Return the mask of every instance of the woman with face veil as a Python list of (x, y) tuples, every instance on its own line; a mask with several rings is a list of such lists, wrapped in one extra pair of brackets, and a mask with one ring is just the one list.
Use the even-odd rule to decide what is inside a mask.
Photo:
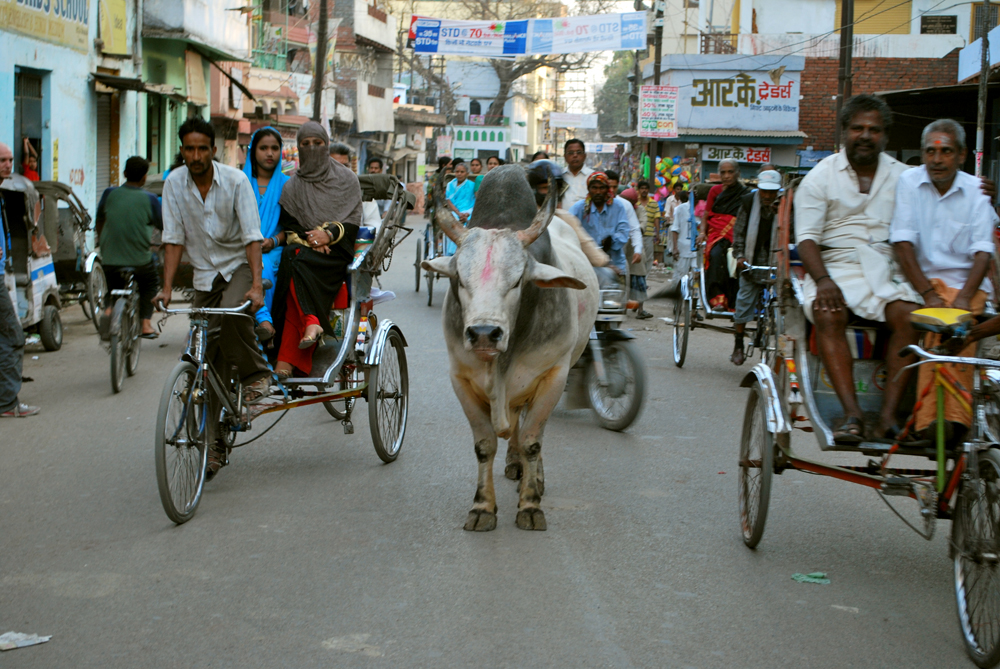
[(347, 268), (353, 259), (355, 242), (362, 217), (362, 194), (357, 176), (347, 167), (329, 157), (329, 137), (325, 129), (317, 122), (307, 122), (297, 131), (299, 170), (283, 187), (280, 201), (281, 211), (279, 225), (286, 234), (287, 245), (282, 255), (272, 309), (277, 332), (275, 347), (278, 351), (275, 372), (282, 377), (290, 376), (295, 368), (305, 375), (311, 371), (313, 349), (324, 331), (333, 336), (328, 315), (337, 292), (347, 277)]

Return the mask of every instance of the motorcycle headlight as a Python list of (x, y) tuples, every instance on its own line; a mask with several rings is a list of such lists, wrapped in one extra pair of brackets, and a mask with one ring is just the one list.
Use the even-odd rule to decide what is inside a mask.
[(624, 308), (625, 304), (625, 291), (621, 289), (613, 289), (609, 290), (600, 290), (599, 310), (620, 310)]

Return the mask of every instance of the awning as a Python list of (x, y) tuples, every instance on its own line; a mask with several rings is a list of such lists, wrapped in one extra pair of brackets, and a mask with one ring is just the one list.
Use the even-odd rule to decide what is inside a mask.
[(141, 92), (145, 92), (146, 88), (146, 84), (139, 78), (135, 78), (125, 77), (101, 73), (91, 73), (90, 76), (94, 81), (112, 89), (121, 90), (128, 90)]
[(248, 57), (231, 53), (204, 43), (201, 39), (186, 32), (162, 30), (144, 27), (142, 31), (143, 38), (155, 39), (174, 40), (185, 42), (190, 48), (199, 52), (204, 57), (212, 61), (252, 62)]
[(398, 162), (407, 158), (410, 156), (415, 156), (418, 152), (414, 149), (406, 147), (408, 148), (405, 148), (393, 150), (391, 154), (391, 158), (393, 162)]
[(145, 92), (155, 94), (162, 95), (173, 99), (178, 102), (185, 103), (187, 102), (187, 98), (183, 95), (182, 95), (177, 87), (169, 84), (160, 84), (146, 83), (144, 87)]
[(707, 143), (717, 142), (721, 140), (744, 139), (770, 144), (780, 144), (797, 145), (809, 136), (802, 131), (756, 130), (750, 130), (723, 128), (682, 128), (678, 129), (679, 137), (669, 141), (677, 141)]

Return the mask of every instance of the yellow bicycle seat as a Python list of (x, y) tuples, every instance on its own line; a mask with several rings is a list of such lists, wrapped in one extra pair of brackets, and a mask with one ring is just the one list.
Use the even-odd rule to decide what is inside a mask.
[(911, 322), (916, 329), (944, 334), (949, 333), (960, 326), (974, 320), (974, 315), (970, 312), (965, 310), (949, 308), (924, 308), (913, 311), (910, 316)]

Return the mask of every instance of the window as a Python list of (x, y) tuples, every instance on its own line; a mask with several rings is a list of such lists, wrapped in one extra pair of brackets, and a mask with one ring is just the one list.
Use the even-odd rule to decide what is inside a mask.
[[(905, 0), (901, 2), (888, 2), (884, 0), (854, 0), (854, 34), (867, 34), (871, 35), (890, 34), (910, 34), (913, 23), (912, 18), (912, 0)], [(842, 0), (836, 0), (837, 33), (842, 22)], [(919, 24), (917, 21), (917, 32), (919, 32)]]
[(498, 141), (503, 142), (504, 140), (502, 131), (498, 133)]
[(465, 133), (465, 137), (466, 141), (468, 141), (472, 138), (470, 136), (470, 131), (467, 130)]
[(495, 132), (491, 131), (490, 134), (490, 138), (489, 138), (491, 142), (496, 141), (495, 136)]
[[(974, 41), (982, 37), (981, 21), (983, 16), (984, 4), (980, 2), (972, 3), (972, 13), (970, 30), (971, 34), (971, 41)], [(988, 24), (990, 29), (996, 27), (1000, 21), (1000, 6), (991, 3), (990, 10), (990, 14), (988, 18)]]
[(478, 100), (472, 100), (470, 103), (470, 115), (481, 115), (481, 106)]
[(479, 133), (480, 132), (476, 131), (473, 133), (473, 137), (474, 141), (478, 142), (479, 140)]

